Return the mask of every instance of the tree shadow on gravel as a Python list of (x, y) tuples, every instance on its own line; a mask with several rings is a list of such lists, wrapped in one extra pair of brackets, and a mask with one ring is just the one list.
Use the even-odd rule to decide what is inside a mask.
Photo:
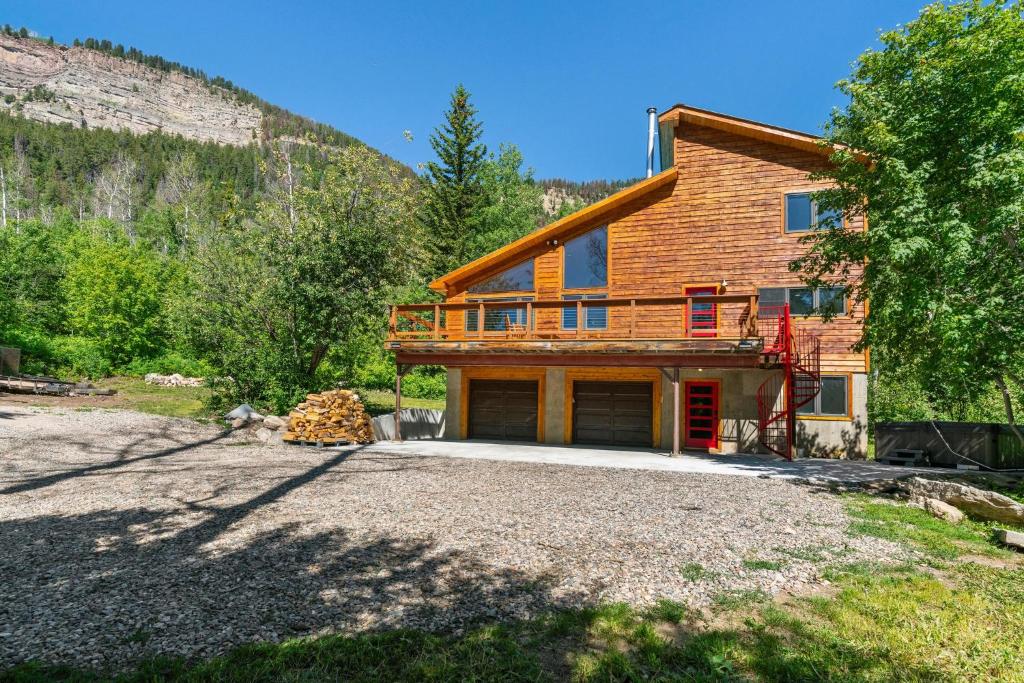
[(0, 556), (0, 633), (0, 681), (96, 681), (122, 670), (126, 681), (282, 681), (560, 680), (601, 681), (666, 680), (735, 681), (757, 677), (764, 680), (883, 680), (897, 670), (911, 680), (932, 680), (936, 671), (894, 660), (884, 648), (851, 642), (819, 625), (771, 607), (715, 617), (713, 623), (677, 604), (665, 602), (642, 612), (623, 605), (589, 605), (582, 595), (552, 596), (547, 577), (515, 571), (495, 572), (460, 553), (439, 551), (430, 542), (386, 537), (355, 538), (342, 531), (304, 536), (294, 525), (275, 529), (215, 555), (196, 553), (193, 540), (161, 512), (137, 509), (63, 517), (53, 516), (0, 524), (0, 544), (18, 551)]
[[(67, 445), (90, 457), (107, 456), (104, 461), (85, 466), (36, 477), (12, 484), (0, 490), (0, 495), (22, 493), (49, 487), (74, 478), (92, 476), (112, 471), (140, 462), (165, 458), (183, 453), (192, 449), (216, 443), (230, 436), (234, 430), (224, 430), (213, 436), (196, 440), (186, 440), (174, 437), (162, 432), (149, 432), (138, 435), (129, 443), (114, 449), (109, 448), (91, 441), (68, 440)], [(165, 442), (169, 441), (175, 445), (149, 450), (149, 444), (154, 441)]]
[(272, 641), (342, 629), (377, 630), (402, 627), (456, 633), (482, 621), (512, 619), (581, 600), (576, 594), (557, 599), (549, 593), (549, 577), (510, 570), (497, 571), (458, 552), (440, 550), (427, 540), (386, 537), (358, 538), (341, 529), (307, 536), (297, 524), (278, 527), (231, 547), (202, 551), (200, 546), (238, 513), (231, 512), (214, 524), (202, 524), (182, 530), (172, 514), (143, 509), (64, 516), (48, 516), (0, 522), (0, 577), (0, 669), (28, 659), (80, 665), (105, 670), (162, 654), (203, 660), (245, 642)]

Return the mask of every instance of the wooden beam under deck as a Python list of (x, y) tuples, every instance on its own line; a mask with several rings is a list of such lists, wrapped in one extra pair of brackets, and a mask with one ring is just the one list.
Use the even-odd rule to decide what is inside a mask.
[(547, 354), (543, 353), (515, 354), (432, 353), (397, 351), (396, 355), (397, 363), (411, 365), (482, 366), (581, 367), (644, 367), (661, 368), (668, 367), (691, 368), (763, 368), (761, 353), (709, 354), (654, 354), (632, 353), (608, 354)]

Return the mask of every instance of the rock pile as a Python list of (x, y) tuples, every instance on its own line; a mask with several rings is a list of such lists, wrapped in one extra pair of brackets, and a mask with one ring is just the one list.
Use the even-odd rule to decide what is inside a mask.
[(288, 427), (282, 438), (287, 441), (312, 441), (326, 444), (341, 443), (371, 443), (374, 439), (371, 419), (365, 410), (357, 394), (348, 390), (341, 389), (308, 395), (306, 400), (294, 408), (289, 414)]
[(180, 374), (176, 373), (169, 375), (163, 375), (156, 373), (150, 373), (145, 375), (144, 380), (147, 384), (166, 386), (178, 386), (199, 387), (204, 385), (204, 378), (192, 377), (186, 377)]

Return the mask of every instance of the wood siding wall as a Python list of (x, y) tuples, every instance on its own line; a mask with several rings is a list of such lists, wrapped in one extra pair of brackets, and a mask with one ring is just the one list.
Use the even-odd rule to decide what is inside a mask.
[[(821, 169), (827, 161), (822, 156), (723, 131), (689, 124), (678, 126), (674, 153), (679, 172), (678, 182), (632, 202), (601, 222), (582, 227), (579, 232), (607, 223), (609, 231), (609, 297), (680, 295), (686, 286), (728, 283), (723, 293), (747, 293), (762, 287), (802, 285), (798, 276), (788, 271), (788, 263), (806, 250), (796, 235), (783, 233), (783, 196), (788, 192), (822, 189), (823, 184), (807, 181), (808, 174)], [(867, 354), (850, 350), (859, 335), (864, 306), (856, 305), (845, 315), (825, 324), (815, 318), (797, 318), (797, 325), (813, 328), (822, 337), (822, 371), (865, 372)], [(562, 290), (562, 246), (535, 252), (535, 299), (559, 299), (570, 290)], [(647, 312), (637, 326), (645, 334), (681, 329), (681, 317), (678, 307)], [(559, 330), (560, 318), (558, 310), (536, 311), (537, 331)], [(466, 293), (452, 291), (449, 301), (465, 301)], [(461, 324), (460, 315), (451, 315), (450, 326)], [(722, 316), (738, 316), (741, 312), (722, 310)], [(611, 315), (627, 316), (626, 310), (612, 310)], [(861, 228), (860, 218), (851, 227)]]

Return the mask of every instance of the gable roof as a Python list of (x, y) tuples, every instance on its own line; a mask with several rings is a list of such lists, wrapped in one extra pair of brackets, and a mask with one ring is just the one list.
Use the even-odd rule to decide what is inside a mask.
[[(524, 258), (526, 253), (552, 240), (558, 239), (589, 222), (594, 221), (626, 203), (676, 180), (678, 169), (674, 167), (608, 197), (438, 278), (429, 285), (430, 289), (445, 293), (456, 285), (483, 274), (492, 274), (515, 264)], [(659, 115), (659, 123), (675, 121), (712, 128), (829, 157), (836, 149), (848, 149), (841, 145), (821, 144), (822, 137), (815, 135), (681, 104), (676, 104)], [(854, 150), (854, 155), (861, 161), (867, 161), (867, 156)]]
[(677, 169), (673, 167), (622, 190), (612, 195), (529, 234), (512, 243), (479, 258), (437, 279), (429, 284), (430, 289), (444, 293), (456, 285), (481, 274), (499, 270), (503, 266), (513, 266), (528, 252), (553, 240), (558, 239), (591, 221), (595, 221), (627, 203), (675, 181), (678, 173)]
[(666, 123), (674, 120), (724, 131), (822, 155), (830, 155), (836, 148), (830, 145), (822, 145), (820, 136), (763, 123), (689, 106), (681, 103), (673, 106), (659, 115), (659, 123)]

